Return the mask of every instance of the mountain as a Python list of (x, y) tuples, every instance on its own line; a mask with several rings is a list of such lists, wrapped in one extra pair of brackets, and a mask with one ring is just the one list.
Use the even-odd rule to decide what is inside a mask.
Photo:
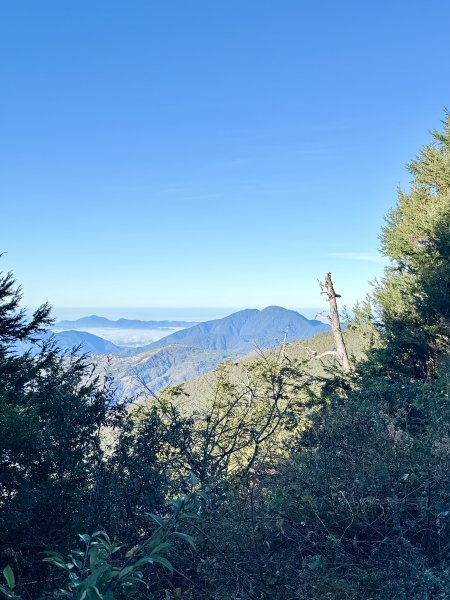
[[(181, 383), (210, 371), (227, 358), (237, 359), (252, 352), (258, 348), (272, 348), (281, 344), (286, 336), (288, 341), (309, 338), (317, 334), (329, 331), (329, 326), (319, 321), (309, 320), (297, 312), (276, 306), (271, 306), (262, 310), (248, 309), (237, 312), (224, 318), (205, 322), (178, 331), (146, 346), (133, 349), (127, 349), (85, 331), (72, 330), (54, 333), (55, 341), (62, 350), (67, 350), (82, 343), (82, 351), (94, 355), (100, 371), (105, 367), (116, 379), (123, 394), (133, 395), (144, 391), (145, 384), (155, 393), (167, 386)], [(157, 323), (168, 327), (187, 322), (176, 321), (148, 322), (121, 319), (114, 321), (93, 315), (76, 321), (58, 323), (58, 328), (74, 323), (80, 328), (84, 327), (94, 329), (113, 327), (119, 330), (120, 324), (131, 329), (130, 323), (148, 323), (153, 329)]]
[[(229, 357), (229, 353), (184, 346), (176, 344), (158, 349), (150, 350), (134, 356), (121, 356), (99, 357), (99, 375), (106, 368), (115, 378), (118, 384), (119, 393), (129, 397), (141, 394), (140, 402), (151, 396), (150, 391), (157, 393), (167, 386), (183, 383), (185, 394), (181, 396), (178, 401), (188, 413), (205, 406), (206, 402), (210, 400), (217, 384), (218, 375), (215, 369)], [(311, 374), (322, 377), (329, 377), (327, 369), (336, 363), (336, 357), (327, 355), (319, 360), (311, 360), (312, 350), (318, 355), (334, 348), (334, 340), (331, 331), (318, 334), (306, 340), (296, 340), (286, 345), (284, 354), (291, 361), (308, 361), (308, 370)], [(260, 353), (254, 350), (249, 353), (226, 361), (231, 383), (246, 385), (248, 364), (260, 358)], [(360, 332), (345, 332), (344, 336), (349, 354), (360, 360), (368, 349), (368, 342)], [(268, 357), (278, 355), (278, 348), (264, 350), (264, 356)]]
[(98, 336), (86, 332), (70, 330), (56, 333), (48, 331), (39, 336), (41, 341), (34, 344), (19, 342), (15, 343), (15, 350), (18, 354), (22, 354), (28, 351), (33, 355), (37, 354), (42, 343), (47, 340), (53, 339), (59, 349), (64, 353), (71, 350), (75, 347), (81, 346), (78, 353), (83, 353), (97, 355), (112, 354), (117, 355), (126, 353), (127, 349), (116, 345)]
[(114, 321), (107, 318), (95, 315), (84, 317), (72, 321), (68, 320), (60, 321), (53, 326), (57, 329), (61, 329), (70, 330), (103, 328), (126, 329), (156, 329), (163, 328), (190, 327), (197, 324), (196, 322), (180, 321), (146, 321), (126, 319), (122, 318)]
[(53, 335), (57, 345), (62, 351), (70, 350), (74, 347), (81, 345), (80, 352), (90, 354), (120, 354), (124, 352), (123, 348), (112, 343), (100, 337), (87, 332), (71, 330), (55, 333)]
[[(287, 344), (283, 354), (293, 365), (297, 360), (302, 364), (305, 360), (308, 366), (301, 369), (307, 368), (309, 373), (320, 378), (327, 378), (331, 376), (328, 369), (338, 363), (336, 356), (327, 355), (318, 360), (312, 358), (314, 352), (316, 356), (335, 348), (333, 335), (330, 331), (316, 335), (308, 340), (297, 340)], [(177, 404), (189, 413), (195, 410), (202, 410), (213, 397), (218, 381), (219, 375), (216, 370), (211, 370), (205, 373), (188, 380), (183, 385), (184, 394), (177, 399)], [(260, 358), (259, 353), (253, 352), (232, 361), (228, 361), (226, 367), (231, 383), (241, 386), (248, 385), (248, 368), (249, 364)], [(359, 360), (363, 358), (370, 346), (369, 340), (365, 338), (363, 333), (355, 331), (348, 331), (343, 334), (349, 355)], [(264, 357), (274, 357), (279, 356), (279, 348), (264, 350)]]
[(136, 351), (160, 348), (172, 344), (178, 344), (240, 355), (250, 352), (256, 348), (270, 348), (279, 345), (287, 334), (287, 341), (308, 338), (323, 332), (329, 331), (329, 326), (317, 320), (309, 320), (294, 310), (288, 310), (278, 306), (270, 306), (262, 310), (254, 309), (247, 309), (232, 314), (224, 318), (205, 322), (171, 334)]
[[(227, 358), (235, 360), (260, 348), (270, 349), (280, 345), (287, 334), (288, 342), (308, 338), (330, 330), (329, 326), (319, 321), (310, 320), (294, 311), (271, 305), (263, 310), (249, 309), (237, 312), (222, 319), (205, 322), (174, 333), (149, 345), (128, 352), (128, 356), (120, 355), (109, 357), (107, 368), (120, 384), (122, 393), (133, 395), (145, 392), (145, 385), (155, 393), (168, 385), (175, 385), (211, 371)], [(106, 359), (100, 359), (101, 363), (106, 363)]]
[(113, 376), (117, 384), (118, 395), (133, 396), (139, 394), (150, 395), (149, 389), (155, 394), (169, 385), (176, 385), (213, 370), (226, 358), (226, 353), (181, 345), (170, 345), (162, 348), (149, 350), (130, 356), (97, 356), (96, 360), (99, 376), (106, 370)]

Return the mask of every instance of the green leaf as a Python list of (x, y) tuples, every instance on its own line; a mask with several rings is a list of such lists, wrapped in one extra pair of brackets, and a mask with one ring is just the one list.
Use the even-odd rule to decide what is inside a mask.
[(170, 547), (170, 543), (166, 542), (162, 542), (155, 547), (151, 549), (151, 555), (156, 554), (161, 551)]
[(151, 518), (161, 527), (165, 527), (165, 523), (163, 519), (157, 515), (153, 513), (148, 513)]
[(122, 549), (123, 545), (122, 544), (114, 543), (111, 546), (111, 554), (113, 554), (117, 552)]
[(10, 590), (14, 589), (15, 585), (16, 585), (14, 573), (10, 565), (7, 565), (3, 570), (3, 575)]
[(111, 540), (107, 533), (105, 531), (99, 530), (100, 531), (96, 531), (92, 536), (93, 538), (96, 537), (96, 538), (105, 540), (108, 544), (109, 545), (111, 545)]
[(98, 530), (96, 531), (92, 534), (92, 538), (97, 537), (100, 535), (106, 533), (102, 530)]
[(153, 564), (155, 561), (157, 557), (155, 557), (145, 556), (137, 561), (133, 566), (136, 569), (146, 564)]
[(120, 570), (119, 575), (118, 574), (119, 579), (122, 579), (131, 573), (132, 573), (135, 567), (134, 565), (129, 565)]
[(89, 561), (92, 572), (100, 561), (99, 560), (100, 548), (96, 547), (92, 547), (90, 550), (89, 555)]
[(45, 557), (42, 562), (46, 562), (53, 565), (63, 569), (67, 571), (69, 571), (69, 569), (64, 561), (56, 557)]
[(103, 600), (103, 596), (100, 592), (96, 586), (92, 586), (87, 590), (88, 592), (88, 598), (94, 600)]
[(45, 557), (43, 560), (48, 562), (48, 559), (51, 559), (64, 563), (66, 562), (64, 557), (63, 556), (63, 555), (58, 552), (53, 551), (49, 550), (44, 551)]
[(162, 565), (167, 568), (170, 572), (171, 573), (173, 573), (174, 570), (172, 565), (171, 564), (166, 558), (159, 556), (155, 556), (154, 558), (153, 556), (153, 561)]
[(72, 556), (72, 561), (75, 566), (79, 569), (83, 568), (82, 567), (82, 562), (77, 559), (73, 557)]
[(90, 544), (89, 543), (91, 539), (89, 535), (87, 534), (78, 534), (80, 539), (86, 543), (86, 544)]
[(178, 532), (174, 532), (174, 534), (173, 535), (178, 537), (184, 540), (191, 545), (194, 550), (196, 548), (195, 545), (194, 539), (189, 535), (184, 533)]

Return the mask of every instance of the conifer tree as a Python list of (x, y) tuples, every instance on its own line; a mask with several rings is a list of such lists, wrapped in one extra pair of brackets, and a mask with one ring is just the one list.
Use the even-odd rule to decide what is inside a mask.
[(382, 281), (375, 290), (375, 298), (378, 304), (390, 364), (401, 366), (419, 378), (435, 376), (440, 355), (448, 351), (450, 344), (450, 114), (446, 112), (442, 132), (432, 131), (432, 140), (407, 167), (412, 177), (409, 193), (399, 190), (397, 206), (388, 214), (381, 238), (382, 251), (391, 262)]
[[(43, 575), (39, 553), (49, 546), (58, 547), (85, 526), (87, 507), (93, 485), (94, 475), (101, 456), (99, 429), (106, 422), (108, 406), (108, 390), (98, 386), (95, 379), (90, 378), (90, 369), (84, 356), (61, 355), (51, 341), (45, 341), (42, 335), (51, 321), (49, 305), (45, 304), (37, 310), (28, 322), (24, 309), (20, 309), (21, 292), (12, 275), (0, 273), (0, 568), (7, 562), (13, 564), (21, 572), (24, 580), (31, 576), (36, 582)], [(39, 342), (32, 350), (21, 354), (18, 344), (23, 343), (32, 346), (34, 342)]]

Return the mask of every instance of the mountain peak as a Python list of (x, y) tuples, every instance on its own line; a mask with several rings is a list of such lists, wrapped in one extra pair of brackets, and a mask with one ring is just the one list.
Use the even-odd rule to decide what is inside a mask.
[(270, 305), (261, 310), (261, 312), (294, 312), (296, 311), (291, 311), (280, 306), (276, 305)]
[(270, 348), (279, 345), (287, 332), (289, 341), (307, 338), (319, 333), (330, 330), (328, 325), (310, 320), (295, 311), (278, 306), (269, 306), (262, 310), (254, 309), (245, 309), (234, 313), (224, 318), (205, 322), (172, 334), (141, 349), (159, 348), (171, 344), (179, 344), (213, 350), (218, 350), (238, 354), (249, 352), (257, 348)]

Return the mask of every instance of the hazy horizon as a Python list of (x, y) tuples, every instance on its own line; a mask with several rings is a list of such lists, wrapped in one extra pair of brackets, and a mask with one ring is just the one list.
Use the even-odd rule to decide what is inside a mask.
[[(254, 307), (194, 307), (176, 308), (150, 307), (138, 309), (90, 307), (86, 312), (79, 308), (54, 310), (54, 315), (58, 321), (73, 321), (79, 318), (93, 316), (105, 317), (115, 321), (121, 318), (134, 319), (145, 321), (161, 321), (170, 320), (185, 321), (190, 323), (210, 321), (220, 319), (245, 308), (256, 308)], [(75, 329), (99, 336), (121, 347), (141, 347), (156, 341), (178, 331), (185, 327), (170, 327), (150, 330), (145, 328), (131, 329), (99, 326), (101, 327), (79, 327)], [(319, 308), (307, 307), (302, 308), (286, 307), (294, 310), (307, 318), (312, 319)], [(71, 326), (61, 327), (53, 326), (52, 330), (56, 333), (69, 330)], [(260, 309), (266, 307), (255, 307)]]
[[(173, 320), (199, 322), (222, 318), (240, 310), (256, 308), (260, 310), (266, 306), (215, 307), (144, 307), (140, 308), (134, 307), (100, 307), (52, 307), (52, 314), (55, 321), (74, 320), (81, 318), (94, 315), (104, 317), (113, 320), (117, 320), (121, 318), (147, 321), (156, 320), (154, 321)], [(324, 309), (325, 305), (313, 307), (299, 307), (285, 306), (283, 307), (297, 312), (310, 319), (314, 318), (316, 312)], [(35, 307), (28, 310), (32, 311)]]

